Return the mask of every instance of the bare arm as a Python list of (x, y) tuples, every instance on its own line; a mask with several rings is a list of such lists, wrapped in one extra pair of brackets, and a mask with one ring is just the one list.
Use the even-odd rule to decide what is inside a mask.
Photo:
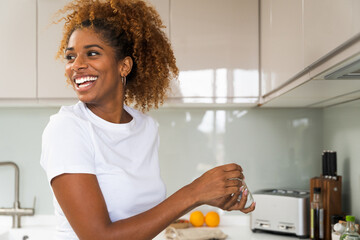
[(151, 239), (163, 230), (172, 222), (190, 210), (202, 204), (208, 204), (228, 210), (240, 210), (244, 212), (248, 212), (254, 210), (254, 205), (247, 209), (243, 209), (247, 198), (243, 198), (238, 204), (237, 199), (239, 192), (240, 182), (236, 180), (229, 180), (232, 178), (243, 178), (241, 167), (235, 164), (229, 164), (223, 166), (217, 167), (207, 172), (190, 184), (182, 188), (158, 205), (151, 209), (145, 212), (127, 219), (111, 222), (102, 193), (95, 175), (89, 174), (63, 174), (54, 178), (51, 183), (55, 195), (60, 205), (72, 227), (80, 239), (90, 240), (93, 239), (136, 239), (140, 240)]

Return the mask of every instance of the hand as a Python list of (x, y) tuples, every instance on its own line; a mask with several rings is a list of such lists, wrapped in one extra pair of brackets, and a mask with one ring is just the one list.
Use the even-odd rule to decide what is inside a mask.
[(200, 205), (203, 204), (210, 204), (218, 206), (223, 205), (222, 201), (226, 202), (230, 201), (232, 195), (237, 195), (240, 193), (241, 181), (244, 177), (242, 173), (242, 169), (239, 165), (232, 163), (216, 167), (206, 172), (201, 176), (188, 185), (191, 190), (191, 195), (195, 198), (195, 202)]
[[(239, 210), (244, 213), (248, 213), (253, 211), (255, 208), (256, 203), (254, 202), (247, 208), (245, 208), (246, 203), (247, 201), (248, 193), (246, 189), (239, 189), (241, 190), (237, 193), (233, 194), (223, 197), (213, 200), (208, 203), (209, 205), (218, 207), (224, 210), (230, 211), (235, 210)], [(241, 193), (242, 191), (242, 196), (240, 202), (238, 199)]]

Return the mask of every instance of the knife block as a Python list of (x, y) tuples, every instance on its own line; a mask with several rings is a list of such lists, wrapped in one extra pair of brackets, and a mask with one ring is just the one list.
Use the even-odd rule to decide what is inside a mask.
[(337, 180), (320, 177), (315, 177), (310, 180), (310, 203), (313, 199), (313, 188), (317, 187), (321, 188), (321, 194), (324, 212), (324, 234), (325, 240), (331, 240), (331, 215), (342, 215), (342, 205), (341, 196), (342, 190), (341, 188), (342, 184), (342, 180), (341, 176), (337, 176)]

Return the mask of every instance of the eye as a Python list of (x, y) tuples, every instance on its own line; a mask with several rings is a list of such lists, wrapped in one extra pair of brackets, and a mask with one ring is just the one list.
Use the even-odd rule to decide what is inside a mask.
[(94, 56), (100, 55), (99, 54), (99, 52), (92, 50), (87, 53), (87, 54), (89, 57)]
[(71, 54), (67, 54), (66, 56), (65, 54), (65, 58), (67, 61), (71, 61), (75, 59), (75, 56)]

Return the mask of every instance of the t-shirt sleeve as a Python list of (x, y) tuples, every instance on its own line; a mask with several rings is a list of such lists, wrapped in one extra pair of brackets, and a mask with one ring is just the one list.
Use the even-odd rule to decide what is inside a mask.
[(55, 115), (51, 117), (50, 121), (43, 132), (42, 139), (42, 150), (40, 162), (46, 173), (49, 183), (55, 177), (64, 173), (84, 173), (95, 174), (95, 165), (93, 145), (91, 139), (90, 132), (87, 128), (88, 126), (85, 122), (70, 116)]

